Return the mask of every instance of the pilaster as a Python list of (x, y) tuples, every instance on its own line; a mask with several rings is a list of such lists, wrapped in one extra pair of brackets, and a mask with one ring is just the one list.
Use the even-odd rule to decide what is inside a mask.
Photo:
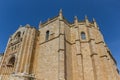
[(64, 36), (64, 23), (61, 21), (59, 21), (59, 36), (60, 34), (59, 39), (59, 44), (58, 57), (58, 67), (59, 65), (58, 70), (58, 80), (65, 80), (65, 44), (64, 39), (65, 41)]
[(91, 40), (90, 43), (91, 52), (92, 64), (93, 62), (94, 75), (95, 80), (104, 80), (104, 77), (102, 71), (100, 60), (99, 56), (96, 50), (97, 50), (96, 46), (97, 47), (95, 43), (95, 40)]
[(15, 73), (17, 73), (21, 72), (21, 68), (22, 64), (21, 63), (24, 56), (23, 55), (23, 51), (25, 48), (25, 46), (24, 46), (26, 42), (27, 32), (28, 34), (28, 30), (27, 28), (23, 37), (23, 40), (21, 44), (19, 54), (18, 52), (17, 59), (18, 59), (17, 62), (16, 66)]
[(25, 65), (24, 69), (24, 73), (25, 73), (29, 74), (30, 64), (32, 54), (34, 45), (35, 35), (35, 31), (36, 30), (32, 29), (31, 29), (30, 33), (31, 31), (29, 38), (30, 36), (30, 40), (28, 41), (30, 41), (28, 45), (28, 51)]
[(76, 52), (75, 57), (76, 57), (76, 61), (77, 63), (76, 62), (77, 68), (76, 67), (77, 70), (77, 80), (83, 80), (84, 79), (83, 74), (84, 76), (83, 71), (83, 56), (81, 52), (81, 48), (80, 39), (80, 35), (78, 21), (76, 17), (77, 22), (76, 20), (76, 24), (74, 30), (75, 28), (75, 33), (76, 37), (75, 40), (75, 44), (76, 50), (75, 48)]

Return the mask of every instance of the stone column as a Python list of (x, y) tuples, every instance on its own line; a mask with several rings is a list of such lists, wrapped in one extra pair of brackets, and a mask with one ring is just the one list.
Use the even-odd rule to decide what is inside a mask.
[(27, 35), (28, 31), (29, 30), (26, 30), (24, 35), (22, 39), (22, 41), (20, 47), (19, 53), (17, 55), (17, 62), (15, 70), (15, 74), (16, 73), (20, 72), (20, 68), (21, 62), (23, 58), (22, 56), (23, 54), (24, 47), (26, 40), (25, 42), (26, 38)]
[(24, 46), (21, 47), (24, 47), (21, 59), (21, 63), (20, 66), (21, 64), (20, 68), (20, 72), (23, 73), (24, 71), (25, 63), (27, 55), (27, 49), (29, 41), (30, 28), (28, 27), (26, 27), (28, 31), (26, 34), (26, 37)]
[(26, 54), (25, 52), (26, 56), (24, 64), (25, 65), (24, 68), (23, 72), (26, 74), (29, 74), (29, 72), (27, 72), (28, 65), (28, 63), (29, 65), (28, 60), (30, 56), (29, 56), (31, 49), (30, 51), (31, 44), (30, 46), (32, 37), (31, 33), (32, 35), (32, 30), (30, 28), (28, 38), (29, 38), (28, 42), (26, 43), (28, 43), (26, 47)]
[(28, 45), (28, 48), (27, 51), (28, 49), (26, 61), (25, 65), (24, 72), (25, 73), (29, 74), (30, 64), (32, 53), (34, 45), (35, 35), (35, 30), (33, 30), (35, 29), (31, 30), (30, 36), (28, 37), (30, 37), (30, 41)]

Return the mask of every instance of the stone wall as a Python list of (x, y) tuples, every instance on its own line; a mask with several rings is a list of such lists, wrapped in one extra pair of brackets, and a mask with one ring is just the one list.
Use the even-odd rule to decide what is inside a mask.
[(2, 57), (4, 56), (0, 55), (0, 64), (2, 59)]
[[(39, 24), (39, 30), (38, 30), (34, 28), (29, 25), (23, 26), (25, 27), (20, 27), (10, 38), (8, 42), (8, 44), (6, 48), (5, 55), (3, 56), (3, 60), (1, 65), (0, 66), (0, 80), (27, 80), (31, 79), (40, 80), (119, 80), (119, 75), (117, 71), (116, 63), (113, 57), (112, 56), (110, 51), (106, 45), (106, 44), (100, 31), (95, 20), (94, 19), (92, 23), (88, 21), (87, 16), (84, 21), (78, 21), (77, 17), (75, 17), (74, 23), (70, 23), (62, 16), (62, 12), (60, 11), (59, 15), (45, 22), (46, 23)], [(9, 59), (13, 56), (15, 56), (15, 63), (14, 67), (8, 67)], [(17, 33), (22, 33), (22, 35), (21, 36)], [(83, 35), (81, 34), (84, 33)]]

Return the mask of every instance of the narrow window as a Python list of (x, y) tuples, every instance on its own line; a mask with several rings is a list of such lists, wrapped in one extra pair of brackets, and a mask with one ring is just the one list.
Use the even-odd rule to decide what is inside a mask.
[(84, 32), (81, 32), (81, 39), (84, 40), (86, 39), (86, 36)]
[(21, 35), (21, 32), (18, 32), (17, 35), (18, 39)]
[(17, 32), (16, 36), (15, 34), (15, 39), (19, 39), (21, 36), (21, 32)]
[(14, 67), (15, 61), (15, 56), (14, 56), (11, 58), (10, 59), (7, 65), (9, 67)]
[(47, 31), (46, 34), (46, 42), (49, 38), (49, 31)]

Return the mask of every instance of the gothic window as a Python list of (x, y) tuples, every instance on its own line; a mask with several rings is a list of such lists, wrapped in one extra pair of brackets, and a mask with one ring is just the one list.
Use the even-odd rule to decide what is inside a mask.
[(49, 31), (47, 31), (46, 34), (46, 42), (49, 38)]
[(20, 37), (20, 33), (19, 32), (18, 37)]
[(19, 39), (21, 36), (21, 32), (17, 32), (16, 36), (15, 34), (15, 39)]
[(81, 32), (81, 39), (84, 40), (86, 39), (86, 36), (85, 32)]
[(18, 39), (21, 35), (21, 32), (18, 32), (17, 35)]
[(7, 66), (10, 67), (14, 67), (15, 61), (15, 56), (13, 56), (13, 58), (12, 56), (8, 62)]

